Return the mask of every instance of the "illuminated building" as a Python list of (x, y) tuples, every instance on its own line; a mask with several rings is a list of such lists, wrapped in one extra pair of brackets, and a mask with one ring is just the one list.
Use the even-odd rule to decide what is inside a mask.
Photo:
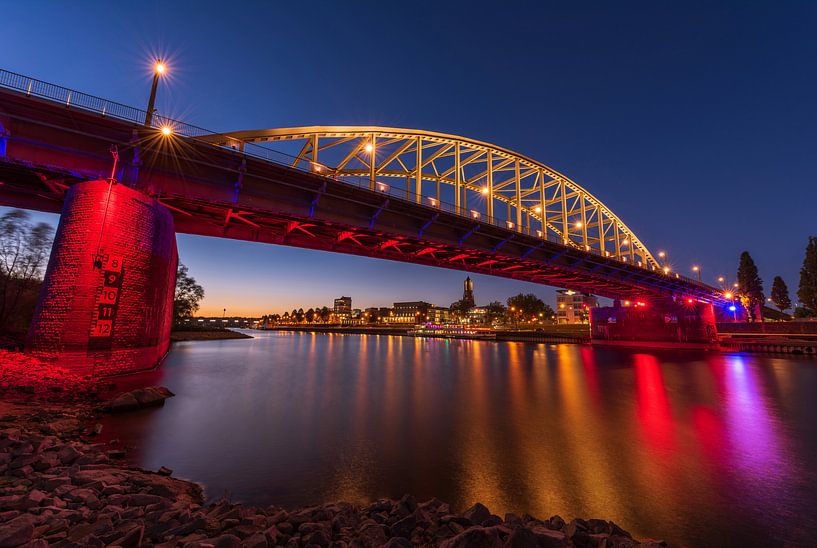
[(586, 293), (582, 293), (562, 289), (564, 290), (557, 290), (557, 323), (562, 324), (577, 324), (589, 322), (589, 310), (598, 306), (598, 302), (595, 296)]

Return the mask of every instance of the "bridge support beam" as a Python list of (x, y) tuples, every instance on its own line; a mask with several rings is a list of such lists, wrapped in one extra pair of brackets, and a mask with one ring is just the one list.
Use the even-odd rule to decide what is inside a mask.
[(614, 306), (590, 309), (591, 339), (595, 342), (607, 342), (622, 343), (631, 342), (684, 343), (707, 344), (717, 342), (717, 333), (714, 310), (711, 304), (701, 302), (673, 301), (644, 303), (640, 302), (633, 303), (629, 306), (622, 306), (618, 300)]
[(173, 220), (169, 211), (156, 200), (122, 184), (112, 184), (102, 180), (77, 184), (68, 190), (34, 318), (28, 335), (27, 352), (45, 361), (85, 374), (104, 376), (151, 369), (159, 364), (169, 348), (176, 270), (178, 261)]

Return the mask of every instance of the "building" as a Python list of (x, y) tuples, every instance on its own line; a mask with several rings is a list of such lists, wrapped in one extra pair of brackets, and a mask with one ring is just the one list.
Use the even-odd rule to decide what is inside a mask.
[(426, 317), (429, 316), (429, 310), (434, 306), (429, 303), (422, 301), (414, 302), (395, 302), (390, 317), (390, 323), (413, 324), (428, 321)]
[(340, 318), (350, 318), (352, 313), (352, 301), (351, 297), (343, 296), (334, 300), (334, 306), (333, 310), (334, 314)]
[(488, 320), (487, 309), (486, 307), (472, 307), (467, 313), (465, 320), (468, 324), (473, 325), (487, 325), (489, 324)]
[(473, 288), (473, 283), (469, 276), (465, 279), (464, 284), (464, 288), (462, 300), (469, 307), (473, 308), (475, 305), (475, 300)]
[(429, 310), (427, 315), (430, 321), (436, 324), (445, 324), (451, 322), (452, 316), (450, 309), (444, 307), (432, 306)]
[(365, 323), (388, 323), (392, 309), (385, 307), (372, 307), (365, 309), (364, 314)]
[(598, 300), (592, 295), (563, 289), (556, 291), (557, 295), (557, 323), (562, 324), (574, 324), (589, 323), (590, 309), (598, 306)]

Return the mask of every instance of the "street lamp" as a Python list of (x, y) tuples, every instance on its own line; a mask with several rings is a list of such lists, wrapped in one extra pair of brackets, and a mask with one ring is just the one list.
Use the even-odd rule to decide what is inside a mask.
[(147, 127), (151, 127), (152, 118), (155, 110), (155, 101), (159, 78), (165, 74), (167, 70), (167, 67), (161, 59), (157, 59), (154, 64), (153, 71), (154, 73), (151, 90), (147, 108), (144, 126)]
[(701, 282), (702, 281), (701, 276), (701, 271), (699, 266), (696, 265), (692, 267), (693, 272), (697, 273), (697, 277), (699, 282)]

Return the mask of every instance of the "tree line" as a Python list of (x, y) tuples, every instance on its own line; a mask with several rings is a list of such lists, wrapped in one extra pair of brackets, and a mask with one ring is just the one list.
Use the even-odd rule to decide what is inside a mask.
[[(763, 282), (759, 275), (757, 267), (748, 251), (744, 251), (740, 257), (737, 275), (737, 296), (743, 307), (747, 310), (750, 321), (758, 321), (762, 315), (761, 311), (766, 300), (763, 287)], [(800, 277), (797, 296), (801, 305), (794, 308), (794, 318), (810, 318), (817, 317), (817, 237), (809, 237), (800, 271)], [(781, 276), (774, 276), (772, 284), (770, 298), (771, 303), (782, 313), (792, 308), (792, 303), (788, 288)]]

